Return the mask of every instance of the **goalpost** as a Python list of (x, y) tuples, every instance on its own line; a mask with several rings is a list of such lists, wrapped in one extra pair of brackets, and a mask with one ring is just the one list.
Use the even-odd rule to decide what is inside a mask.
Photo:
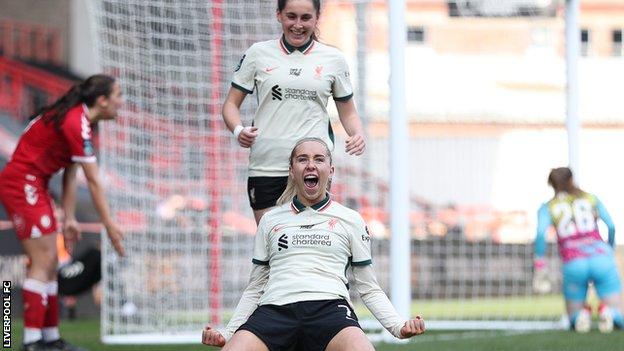
[[(124, 88), (126, 107), (116, 124), (101, 129), (102, 164), (107, 176), (110, 205), (118, 219), (125, 226), (127, 258), (117, 258), (106, 242), (103, 258), (104, 299), (101, 320), (103, 341), (110, 343), (147, 343), (198, 342), (204, 324), (218, 325), (226, 321), (248, 279), (254, 227), (253, 219), (245, 201), (244, 167), (247, 153), (236, 145), (221, 121), (220, 108), (228, 88), (233, 69), (246, 49), (254, 42), (276, 37), (279, 29), (275, 22), (273, 1), (149, 1), (103, 0), (90, 3), (102, 70), (119, 77)], [(243, 111), (248, 123), (253, 109), (251, 97), (244, 105)]]
[[(538, 90), (561, 78), (551, 71), (563, 67), (561, 60), (547, 50), (561, 25), (555, 1), (407, 1), (406, 110), (410, 122), (408, 154), (409, 194), (410, 277), (390, 277), (389, 260), (389, 194), (387, 114), (388, 104), (387, 3), (379, 0), (324, 0), (321, 18), (321, 40), (339, 47), (347, 55), (358, 100), (367, 101), (363, 113), (369, 139), (366, 157), (356, 158), (343, 154), (344, 133), (333, 114), (336, 134), (336, 176), (332, 190), (337, 200), (361, 212), (372, 231), (375, 269), (383, 288), (388, 292), (391, 278), (412, 285), (413, 314), (422, 313), (430, 328), (558, 328), (562, 310), (555, 248), (551, 244), (549, 254), (556, 295), (536, 296), (531, 290), (533, 219), (536, 208), (548, 194), (544, 179), (552, 160), (562, 160), (555, 149), (530, 162), (519, 159), (516, 143), (529, 143), (536, 138), (535, 148), (562, 139), (561, 132), (515, 128), (545, 118), (548, 123), (557, 123), (559, 105), (530, 108), (522, 100), (534, 84)], [(221, 120), (220, 111), (233, 71), (245, 50), (254, 42), (277, 38), (282, 31), (275, 18), (276, 0), (154, 0), (91, 0), (91, 13), (102, 71), (120, 77), (127, 104), (118, 121), (100, 128), (101, 157), (112, 211), (124, 227), (127, 258), (118, 258), (104, 239), (102, 337), (105, 343), (157, 343), (198, 342), (204, 324), (222, 325), (228, 320), (248, 279), (255, 226), (246, 198), (247, 151), (238, 147)], [(548, 33), (546, 43), (537, 30), (537, 44), (528, 44), (520, 54), (507, 47), (478, 49), (467, 44), (458, 51), (439, 41), (443, 38), (461, 43), (459, 32), (472, 28), (463, 38), (481, 34), (484, 45), (494, 42), (486, 31), (506, 31), (520, 37), (533, 20)], [(530, 194), (512, 186), (518, 179), (517, 167), (526, 167), (528, 184), (536, 191)], [(256, 103), (253, 94), (247, 98), (242, 108), (245, 125), (250, 125)], [(368, 32), (364, 51), (355, 46), (362, 31)], [(475, 94), (490, 94), (487, 100)], [(546, 3), (555, 8), (537, 6)]]

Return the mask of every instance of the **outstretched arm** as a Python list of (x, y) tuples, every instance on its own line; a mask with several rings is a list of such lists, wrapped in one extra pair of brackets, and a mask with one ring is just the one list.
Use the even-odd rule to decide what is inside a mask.
[(260, 265), (254, 264), (250, 276), (249, 282), (242, 295), (231, 319), (223, 332), (212, 328), (211, 326), (206, 326), (202, 333), (202, 343), (209, 346), (213, 346), (222, 347), (233, 335), (240, 326), (247, 321), (249, 317), (257, 307), (258, 301), (268, 280), (269, 267), (265, 265)]
[(258, 302), (263, 292), (265, 286), (268, 281), (269, 273), (269, 266), (254, 264), (250, 275), (250, 279), (248, 285), (243, 293), (231, 319), (226, 328), (224, 336), (228, 341), (231, 337), (242, 324), (246, 322), (249, 317), (258, 306)]
[(353, 266), (353, 272), (355, 283), (355, 287), (364, 303), (386, 330), (396, 337), (401, 339), (411, 337), (425, 332), (424, 320), (420, 316), (406, 321), (398, 314), (386, 295), (378, 284), (371, 264), (364, 266)]

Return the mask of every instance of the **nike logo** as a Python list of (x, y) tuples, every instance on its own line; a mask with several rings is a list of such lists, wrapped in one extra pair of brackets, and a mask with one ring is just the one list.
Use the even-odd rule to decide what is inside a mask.
[(267, 72), (267, 73), (272, 71), (280, 67), (278, 66), (274, 66), (276, 67), (269, 67), (265, 68), (265, 72)]
[(358, 322), (353, 318), (352, 318), (351, 314), (351, 310), (348, 306), (344, 305), (340, 304), (342, 305), (338, 305), (337, 307), (345, 308), (346, 312), (346, 314), (345, 318), (350, 320)]

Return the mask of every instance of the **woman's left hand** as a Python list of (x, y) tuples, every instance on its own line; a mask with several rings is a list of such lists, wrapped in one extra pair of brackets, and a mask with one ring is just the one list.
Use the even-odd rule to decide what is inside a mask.
[(76, 242), (81, 239), (81, 232), (78, 223), (75, 219), (65, 219), (62, 229), (63, 236), (64, 240), (65, 249), (72, 255), (73, 251)]
[(424, 321), (421, 316), (417, 316), (413, 319), (409, 320), (405, 322), (404, 326), (400, 329), (401, 338), (409, 338), (421, 334), (425, 332), (425, 326)]

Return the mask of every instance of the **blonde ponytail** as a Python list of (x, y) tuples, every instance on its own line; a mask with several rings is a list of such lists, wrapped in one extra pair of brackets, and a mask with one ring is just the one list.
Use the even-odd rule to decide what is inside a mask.
[(290, 175), (289, 174), (286, 187), (284, 191), (281, 195), (276, 202), (276, 206), (280, 206), (289, 202), (291, 202), (296, 194), (296, 188), (294, 182), (294, 181)]

